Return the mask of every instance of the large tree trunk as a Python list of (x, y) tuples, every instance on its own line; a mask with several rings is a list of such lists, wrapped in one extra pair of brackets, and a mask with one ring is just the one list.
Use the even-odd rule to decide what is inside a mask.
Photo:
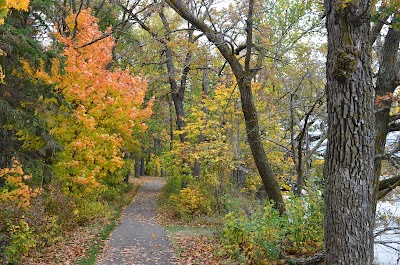
[[(326, 254), (325, 264), (333, 265), (340, 264), (346, 265), (353, 264), (367, 265), (373, 263), (373, 201), (374, 179), (373, 172), (375, 151), (374, 146), (374, 126), (373, 101), (374, 97), (371, 74), (370, 12), (370, 0), (351, 1), (347, 3), (339, 0), (325, 0), (326, 16), (326, 25), (328, 33), (327, 82), (326, 90), (328, 114), (328, 142), (325, 166), (325, 241)], [(355, 14), (362, 14), (358, 18)]]

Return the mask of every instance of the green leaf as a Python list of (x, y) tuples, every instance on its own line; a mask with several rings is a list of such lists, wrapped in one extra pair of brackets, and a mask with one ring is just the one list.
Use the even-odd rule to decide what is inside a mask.
[(0, 19), (5, 18), (7, 16), (8, 10), (7, 8), (1, 8), (0, 11)]

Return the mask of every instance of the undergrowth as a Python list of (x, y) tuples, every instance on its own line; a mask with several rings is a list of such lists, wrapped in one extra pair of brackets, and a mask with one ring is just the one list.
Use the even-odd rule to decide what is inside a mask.
[(222, 230), (220, 237), (221, 248), (218, 254), (237, 261), (241, 264), (285, 264), (287, 258), (291, 256), (308, 256), (323, 249), (323, 203), (320, 197), (310, 195), (303, 197), (292, 196), (286, 199), (287, 211), (285, 215), (281, 216), (277, 210), (273, 208), (273, 204), (268, 202), (256, 204), (250, 211), (245, 211), (241, 205), (240, 200), (236, 199), (227, 198), (228, 204), (228, 213), (224, 216)]
[(309, 256), (323, 249), (323, 200), (319, 192), (310, 193), (304, 196), (286, 196), (287, 213), (282, 216), (273, 208), (273, 204), (267, 201), (260, 201), (253, 195), (240, 192), (234, 186), (223, 188), (223, 196), (205, 184), (187, 177), (174, 177), (167, 180), (163, 194), (160, 200), (160, 206), (167, 224), (197, 227), (202, 226), (215, 228), (218, 241), (218, 247), (213, 248), (213, 255), (219, 256), (229, 264), (287, 264), (287, 260), (293, 257), (300, 257)]

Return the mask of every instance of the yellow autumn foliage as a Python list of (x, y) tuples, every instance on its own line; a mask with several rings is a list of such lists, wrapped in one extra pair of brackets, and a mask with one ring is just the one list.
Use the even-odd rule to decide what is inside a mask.
[(170, 199), (173, 204), (175, 204), (175, 210), (184, 218), (191, 217), (189, 216), (204, 214), (210, 211), (209, 203), (205, 197), (199, 189), (191, 187), (186, 187), (179, 192), (179, 194), (175, 194), (171, 195)]
[(4, 202), (11, 201), (16, 202), (19, 207), (26, 209), (28, 208), (30, 204), (31, 198), (39, 194), (40, 190), (31, 188), (24, 182), (31, 178), (31, 175), (27, 175), (24, 171), (20, 162), (16, 159), (14, 159), (11, 168), (8, 167), (0, 169), (0, 179), (4, 180), (5, 184), (0, 188), (0, 201)]

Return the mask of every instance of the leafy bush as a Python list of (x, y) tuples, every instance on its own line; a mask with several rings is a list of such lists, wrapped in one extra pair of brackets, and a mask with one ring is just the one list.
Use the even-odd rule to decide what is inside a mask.
[(312, 194), (305, 197), (300, 197), (294, 196), (287, 199), (287, 212), (285, 229), (288, 241), (291, 245), (286, 251), (302, 254), (308, 254), (322, 249), (324, 237), (323, 222), (323, 214), (324, 210), (323, 205), (323, 201), (321, 197), (317, 195)]
[(222, 249), (220, 253), (222, 255), (228, 256), (242, 263), (249, 264), (271, 264), (281, 257), (293, 254), (300, 255), (306, 255), (321, 250), (323, 246), (323, 205), (322, 198), (316, 195), (312, 195), (305, 197), (298, 197), (294, 196), (287, 199), (287, 213), (283, 216), (279, 216), (279, 212), (273, 208), (273, 204), (268, 203), (263, 207), (259, 205), (255, 207), (252, 212), (239, 207), (233, 200), (226, 206), (230, 210), (225, 216), (223, 220), (223, 226), (221, 237)]
[(23, 219), (20, 219), (18, 224), (9, 224), (8, 228), (9, 236), (9, 244), (5, 249), (5, 253), (7, 258), (7, 262), (12, 263), (17, 263), (21, 260), (22, 256), (26, 254), (31, 248), (36, 246), (36, 241), (34, 237), (33, 232), (28, 223)]
[[(43, 194), (44, 205), (45, 209), (44, 210), (48, 215), (53, 216), (57, 216), (59, 223), (63, 225), (66, 229), (75, 227), (77, 224), (77, 220), (76, 211), (77, 207), (76, 199), (71, 196), (66, 192), (64, 192), (62, 186), (59, 184), (53, 184), (48, 187), (45, 194)], [(39, 207), (35, 208), (38, 209)]]
[(36, 245), (36, 241), (34, 237), (32, 228), (30, 226), (25, 220), (24, 214), (29, 210), (33, 199), (40, 194), (40, 190), (35, 190), (29, 187), (26, 183), (31, 179), (31, 175), (27, 175), (22, 168), (22, 166), (18, 160), (14, 158), (12, 167), (0, 169), (0, 182), (4, 184), (0, 186), (0, 206), (2, 210), (0, 214), (0, 226), (1, 250), (5, 255), (7, 260), (4, 262), (14, 263), (19, 262), (23, 255), (27, 253), (29, 249)]
[(172, 194), (170, 198), (171, 202), (174, 206), (175, 211), (178, 213), (181, 218), (186, 219), (196, 215), (206, 214), (210, 211), (210, 207), (208, 201), (199, 189), (191, 187), (187, 187), (179, 191), (178, 195)]
[(172, 194), (179, 194), (180, 190), (188, 186), (193, 180), (194, 179), (190, 176), (184, 175), (176, 175), (167, 178), (167, 181), (163, 188), (163, 192), (165, 196), (169, 197)]
[(99, 201), (100, 200), (95, 200), (89, 201), (91, 200), (82, 199), (82, 200), (78, 202), (78, 208), (74, 211), (77, 216), (78, 220), (78, 224), (82, 225), (86, 225), (92, 222), (97, 219), (104, 219), (111, 218), (114, 214), (113, 210), (107, 202)]
[(272, 204), (268, 204), (262, 209), (258, 209), (250, 215), (246, 215), (245, 211), (237, 210), (226, 214), (223, 222), (222, 239), (221, 237), (222, 249), (221, 254), (229, 256), (241, 262), (256, 264), (269, 264), (269, 260), (275, 259), (279, 256), (282, 243), (280, 239), (284, 237), (281, 220), (278, 211), (272, 208)]

